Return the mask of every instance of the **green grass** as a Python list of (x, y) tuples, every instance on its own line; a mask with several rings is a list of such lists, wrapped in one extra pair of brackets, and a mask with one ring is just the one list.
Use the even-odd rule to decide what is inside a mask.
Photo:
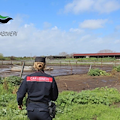
[(102, 62), (100, 61), (104, 62), (108, 62), (115, 61), (115, 60), (118, 61), (114, 58), (109, 57), (101, 58), (91, 57), (93, 58), (72, 58), (60, 59), (62, 60), (69, 61), (73, 61), (86, 62)]
[(85, 105), (78, 104), (74, 104), (74, 106), (70, 106), (69, 109), (72, 109), (64, 113), (60, 114), (59, 113), (57, 114), (55, 119), (53, 120), (94, 120), (92, 119), (97, 120), (120, 120), (120, 108), (115, 108), (114, 106), (110, 107), (102, 104), (96, 104), (98, 105), (93, 104)]
[[(118, 90), (114, 88), (110, 88), (107, 87), (103, 88), (97, 88), (93, 90), (85, 90), (81, 92), (68, 91), (64, 91), (60, 93), (59, 92), (59, 96), (56, 102), (57, 107), (57, 111), (56, 118), (52, 119), (55, 120), (120, 120), (120, 107), (119, 109), (120, 101), (120, 94)], [(23, 109), (22, 111), (17, 108), (17, 105), (16, 94), (13, 94), (19, 86), (13, 86), (17, 84), (4, 83), (1, 83), (0, 86), (0, 120), (28, 120), (27, 115), (26, 107), (25, 106), (25, 102), (26, 98), (24, 99), (23, 106), (24, 104)], [(11, 78), (8, 80), (11, 80), (15, 81), (14, 76), (12, 80)]]

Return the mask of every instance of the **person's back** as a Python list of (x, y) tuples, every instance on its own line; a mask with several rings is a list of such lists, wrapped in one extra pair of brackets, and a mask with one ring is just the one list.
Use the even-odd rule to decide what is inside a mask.
[(50, 120), (52, 119), (49, 114), (48, 104), (51, 100), (54, 101), (57, 99), (58, 95), (58, 90), (54, 77), (49, 75), (45, 73), (44, 74), (44, 70), (45, 64), (42, 63), (46, 63), (45, 62), (44, 58), (38, 57), (37, 57), (35, 62), (34, 67), (37, 71), (34, 73), (26, 76), (21, 85), (17, 93), (17, 96), (18, 106), (21, 110), (22, 106), (22, 101), (27, 91), (28, 95), (27, 106), (28, 116), (30, 119), (31, 120)]

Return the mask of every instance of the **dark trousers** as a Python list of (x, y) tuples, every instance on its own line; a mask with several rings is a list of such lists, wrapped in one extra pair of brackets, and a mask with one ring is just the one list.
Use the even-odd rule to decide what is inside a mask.
[(40, 111), (36, 109), (33, 110), (35, 111), (28, 111), (28, 118), (31, 120), (52, 120), (52, 119), (49, 114), (49, 113), (44, 111)]

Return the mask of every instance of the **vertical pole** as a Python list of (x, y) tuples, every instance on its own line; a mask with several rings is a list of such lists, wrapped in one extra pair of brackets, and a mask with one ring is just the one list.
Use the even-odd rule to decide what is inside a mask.
[(92, 65), (90, 65), (88, 72), (91, 70)]
[(73, 74), (72, 70), (72, 66), (69, 60), (69, 63), (71, 67), (71, 74)]
[(102, 67), (102, 57), (101, 59), (101, 69)]
[(22, 77), (23, 72), (25, 63), (24, 61), (22, 67), (20, 74), (20, 77)]

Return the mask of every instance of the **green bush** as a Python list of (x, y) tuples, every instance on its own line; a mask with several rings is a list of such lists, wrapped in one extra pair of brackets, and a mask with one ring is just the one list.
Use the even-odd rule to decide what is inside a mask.
[(57, 104), (61, 106), (75, 104), (75, 103), (80, 104), (100, 104), (109, 105), (114, 103), (115, 102), (120, 102), (120, 96), (118, 96), (119, 94), (118, 90), (113, 88), (109, 88), (105, 87), (107, 88), (97, 88), (91, 91), (89, 90), (83, 91), (78, 93), (76, 92), (63, 92), (59, 97), (57, 101)]
[(5, 60), (5, 58), (4, 58), (2, 53), (0, 53), (0, 60)]
[(21, 82), (22, 78), (17, 76), (11, 76), (7, 77), (6, 76), (3, 80), (2, 78), (2, 83), (5, 82), (6, 82), (13, 86), (19, 85)]
[[(120, 102), (120, 98), (119, 93), (117, 90), (118, 89), (110, 88), (104, 87), (106, 88), (97, 88), (91, 91), (90, 90), (86, 90), (78, 93), (79, 92), (68, 91), (64, 91), (61, 93), (60, 94), (57, 100), (57, 114), (55, 120), (87, 120), (98, 119), (102, 120), (104, 118), (103, 120), (109, 120), (113, 115), (115, 119), (119, 118), (119, 114), (118, 116), (114, 111), (115, 110), (120, 111), (120, 109), (113, 108), (110, 106), (109, 108), (109, 105), (113, 104), (117, 102)], [(110, 113), (112, 109), (112, 116)], [(105, 119), (105, 117), (109, 117), (106, 119)], [(107, 116), (110, 114), (110, 117)], [(104, 114), (105, 113), (107, 114)]]
[(109, 75), (110, 74), (105, 71), (101, 70), (97, 68), (98, 69), (91, 69), (88, 73), (88, 75), (93, 76), (102, 76), (100, 75), (105, 76)]
[(118, 72), (120, 72), (120, 65), (116, 66), (115, 66), (112, 68)]
[(0, 84), (2, 84), (2, 77), (0, 77)]

